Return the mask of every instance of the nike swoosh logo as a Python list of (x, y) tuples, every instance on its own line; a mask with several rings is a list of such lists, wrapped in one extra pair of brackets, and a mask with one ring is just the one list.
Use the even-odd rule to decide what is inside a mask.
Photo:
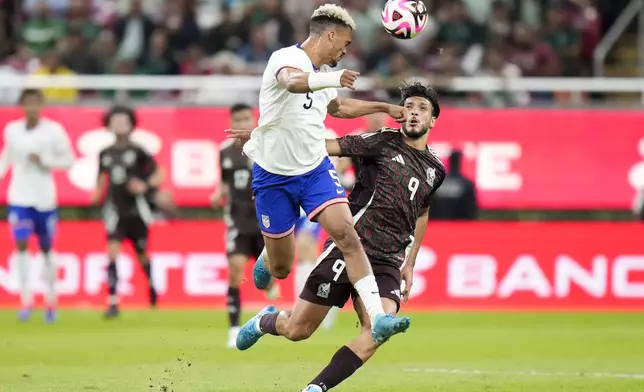
[(337, 194), (342, 194), (346, 191), (343, 190), (336, 190)]
[(377, 291), (372, 291), (371, 294), (379, 294), (379, 292)]

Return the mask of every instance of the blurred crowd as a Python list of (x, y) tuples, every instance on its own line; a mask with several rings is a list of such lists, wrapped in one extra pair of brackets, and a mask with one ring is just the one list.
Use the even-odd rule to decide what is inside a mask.
[[(380, 14), (384, 0), (46, 0), (0, 1), (2, 26), (0, 33), (0, 76), (5, 77), (14, 74), (68, 74), (161, 75), (260, 74), (273, 50), (304, 40), (308, 33), (308, 21), (313, 8), (330, 1), (341, 4), (349, 9), (358, 26), (350, 52), (341, 65), (375, 77), (380, 87), (392, 97), (400, 80), (411, 75), (430, 75), (437, 81), (454, 76), (493, 75), (511, 78), (523, 76), (589, 76), (593, 50), (601, 35), (601, 19), (593, 0), (424, 0), (431, 14), (426, 31), (411, 41), (393, 40), (381, 27)], [(525, 104), (529, 98), (526, 94), (494, 95), (467, 98)], [(49, 99), (57, 101), (73, 101), (78, 99), (78, 91), (49, 89), (46, 93)]]

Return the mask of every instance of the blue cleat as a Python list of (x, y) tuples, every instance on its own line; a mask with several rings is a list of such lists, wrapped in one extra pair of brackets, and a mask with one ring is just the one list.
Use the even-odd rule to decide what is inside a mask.
[(34, 308), (29, 307), (23, 307), (18, 313), (18, 317), (19, 321), (24, 322), (30, 321), (28, 320), (30, 319), (33, 309)]
[(253, 269), (253, 279), (255, 287), (261, 290), (266, 289), (270, 284), (272, 280), (272, 276), (269, 271), (265, 267), (262, 253), (257, 259)]
[(55, 322), (57, 318), (57, 314), (55, 309), (51, 308), (48, 308), (45, 313), (45, 322), (49, 324), (51, 324)]
[(372, 330), (372, 337), (376, 343), (384, 343), (392, 336), (399, 333), (403, 333), (410, 327), (411, 321), (409, 317), (397, 317), (387, 314), (380, 314), (376, 316)]
[(236, 341), (236, 347), (240, 350), (245, 350), (253, 346), (264, 334), (259, 328), (259, 321), (263, 315), (279, 312), (275, 306), (270, 305), (261, 310), (260, 312), (244, 324), (239, 331)]

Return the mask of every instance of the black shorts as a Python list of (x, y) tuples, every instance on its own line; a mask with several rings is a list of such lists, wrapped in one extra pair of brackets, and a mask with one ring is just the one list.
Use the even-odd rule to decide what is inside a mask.
[[(347, 274), (343, 254), (334, 246), (328, 254), (314, 269), (308, 278), (299, 298), (306, 301), (323, 306), (336, 306), (342, 308), (350, 297), (354, 301), (358, 298), (358, 294), (349, 279)], [(396, 302), (398, 311), (400, 307), (401, 270), (394, 264), (381, 262), (377, 264), (370, 260), (381, 297), (390, 299)]]
[(115, 222), (106, 222), (107, 237), (109, 241), (118, 241), (129, 240), (137, 253), (145, 253), (147, 249), (149, 234), (149, 230), (147, 225), (144, 220), (137, 216), (130, 217), (118, 217)]
[(239, 233), (238, 229), (232, 228), (228, 228), (226, 235), (226, 247), (227, 255), (242, 254), (248, 257), (254, 257), (256, 260), (261, 254), (264, 247), (264, 240), (261, 232), (257, 231), (256, 233), (250, 234)]

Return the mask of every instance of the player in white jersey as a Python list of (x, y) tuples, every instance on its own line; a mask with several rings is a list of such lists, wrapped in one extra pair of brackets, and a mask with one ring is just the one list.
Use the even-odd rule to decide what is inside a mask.
[(44, 98), (40, 90), (27, 89), (21, 94), (20, 103), (24, 111), (25, 117), (8, 123), (4, 130), (4, 146), (0, 158), (0, 179), (11, 166), (12, 175), (8, 191), (8, 217), (16, 243), (16, 253), (21, 293), (21, 309), (18, 317), (23, 321), (27, 321), (33, 309), (34, 301), (30, 283), (28, 241), (32, 233), (37, 236), (44, 261), (43, 266), (43, 275), (45, 282), (46, 322), (54, 322), (56, 317), (56, 295), (55, 291), (56, 269), (51, 251), (57, 220), (57, 199), (55, 183), (52, 171), (58, 169), (65, 169), (73, 165), (74, 157), (70, 142), (65, 130), (60, 123), (40, 116)]
[[(410, 325), (409, 317), (397, 318), (384, 312), (380, 298), (378, 286), (363, 248), (355, 230), (345, 191), (329, 158), (325, 146), (325, 119), (327, 114), (342, 118), (353, 118), (382, 111), (402, 122), (406, 117), (406, 110), (400, 106), (338, 97), (337, 88), (353, 89), (358, 73), (350, 70), (330, 71), (329, 66), (335, 67), (346, 53), (356, 26), (354, 21), (344, 8), (326, 3), (314, 11), (310, 21), (310, 35), (304, 43), (281, 49), (271, 55), (264, 73), (259, 97), (260, 115), (259, 123), (243, 150), (255, 163), (253, 169), (253, 188), (255, 196), (257, 218), (265, 240), (265, 249), (255, 265), (253, 273), (255, 286), (263, 290), (270, 284), (272, 277), (283, 279), (289, 275), (294, 261), (294, 228), (302, 207), (311, 220), (319, 222), (345, 256), (348, 275), (364, 302), (372, 323), (373, 339), (383, 342), (396, 333), (404, 332)], [(257, 330), (241, 332), (237, 341), (238, 348), (246, 347), (264, 332)]]

